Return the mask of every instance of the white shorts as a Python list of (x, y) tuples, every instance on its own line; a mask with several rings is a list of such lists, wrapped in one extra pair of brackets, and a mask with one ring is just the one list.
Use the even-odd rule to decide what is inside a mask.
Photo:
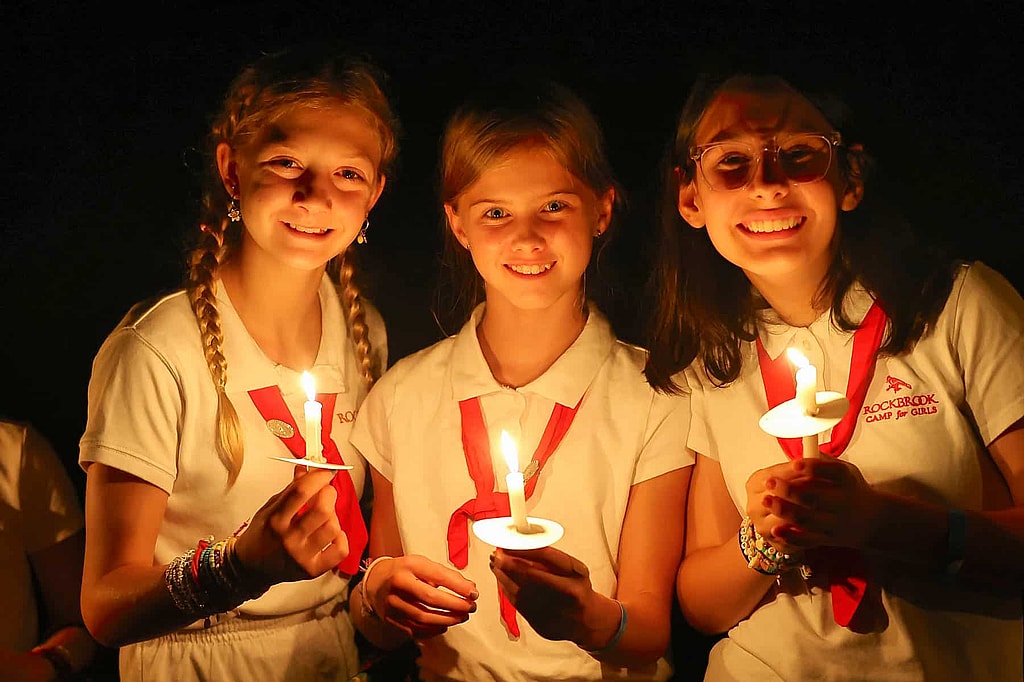
[(354, 639), (354, 630), (344, 602), (337, 598), (312, 610), (280, 617), (256, 618), (240, 615), (223, 617), (209, 628), (187, 629), (154, 639), (122, 647), (120, 654), (120, 678), (123, 682), (146, 681), (204, 682), (240, 680), (271, 682), (347, 681), (358, 673), (359, 659)]

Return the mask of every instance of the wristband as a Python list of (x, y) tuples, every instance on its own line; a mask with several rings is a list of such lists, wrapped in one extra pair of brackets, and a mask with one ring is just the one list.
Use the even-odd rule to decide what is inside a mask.
[(967, 518), (965, 510), (956, 508), (948, 511), (947, 549), (943, 571), (943, 578), (950, 582), (955, 581), (960, 571), (964, 561), (967, 545)]
[(74, 670), (71, 660), (70, 653), (62, 646), (57, 646), (33, 649), (32, 653), (40, 656), (45, 659), (51, 664), (55, 671), (57, 680), (71, 680), (74, 675)]
[(379, 620), (380, 616), (370, 602), (366, 590), (366, 586), (371, 570), (381, 561), (395, 558), (387, 555), (378, 557), (366, 564), (358, 587), (361, 598), (361, 613), (364, 617), (368, 616)]
[(600, 656), (609, 653), (618, 643), (621, 639), (626, 629), (628, 618), (627, 612), (625, 607), (621, 601), (615, 600), (620, 610), (620, 619), (618, 628), (616, 632), (608, 643), (599, 649), (584, 649), (593, 656)]

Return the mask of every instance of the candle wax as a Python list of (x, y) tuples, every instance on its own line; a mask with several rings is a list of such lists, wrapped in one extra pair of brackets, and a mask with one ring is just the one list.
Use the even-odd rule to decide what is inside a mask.
[(519, 472), (510, 472), (506, 477), (506, 484), (508, 491), (511, 515), (516, 530), (521, 533), (530, 533), (530, 525), (527, 519), (524, 486), (524, 475)]

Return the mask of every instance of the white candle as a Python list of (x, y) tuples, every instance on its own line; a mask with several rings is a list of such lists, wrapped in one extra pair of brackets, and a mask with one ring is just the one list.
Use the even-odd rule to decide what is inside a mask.
[(786, 351), (789, 358), (798, 368), (796, 372), (796, 402), (807, 416), (817, 415), (818, 409), (816, 396), (817, 392), (817, 374), (816, 369), (798, 350), (791, 348)]
[(519, 471), (517, 447), (510, 435), (505, 430), (501, 430), (500, 444), (503, 456), (510, 471), (506, 476), (506, 484), (508, 492), (512, 520), (517, 531), (521, 533), (529, 533), (531, 529), (526, 514), (526, 505), (523, 474)]
[(303, 372), (301, 379), (302, 385), (307, 397), (304, 407), (305, 425), (305, 458), (309, 461), (321, 463), (325, 461), (322, 455), (321, 430), (321, 423), (322, 405), (316, 399), (315, 380), (309, 372)]
[[(817, 397), (817, 373), (815, 368), (800, 351), (790, 348), (787, 352), (788, 357), (798, 368), (796, 372), (796, 402), (806, 416), (814, 416), (818, 413)], [(815, 458), (820, 456), (817, 433), (802, 437), (802, 457), (807, 458)]]

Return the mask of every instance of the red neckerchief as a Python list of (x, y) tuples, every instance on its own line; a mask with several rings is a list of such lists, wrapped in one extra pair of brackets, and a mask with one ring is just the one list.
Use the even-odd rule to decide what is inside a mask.
[[(465, 568), (468, 562), (468, 521), (510, 515), (508, 492), (496, 492), (488, 435), (483, 420), (479, 398), (470, 398), (459, 402), (461, 417), (463, 447), (469, 473), (474, 482), (477, 495), (452, 512), (447, 533), (449, 560), (458, 568)], [(532, 495), (542, 468), (559, 444), (572, 423), (580, 404), (571, 408), (556, 403), (533, 458), (537, 465), (536, 472), (526, 482), (524, 490), (527, 500)], [(509, 632), (517, 638), (520, 634), (515, 609), (499, 586), (499, 603), (501, 616)]]
[[(832, 457), (839, 457), (848, 445), (856, 425), (874, 369), (877, 353), (886, 330), (887, 317), (879, 303), (875, 300), (854, 335), (851, 365), (846, 393), (851, 405), (840, 422), (833, 428), (830, 442), (819, 446), (820, 451)], [(852, 548), (831, 547), (826, 550), (808, 551), (810, 563), (824, 569), (829, 577), (835, 621), (843, 627), (849, 625), (863, 597), (866, 587), (864, 562), (860, 552)], [(772, 362), (759, 337), (756, 342), (759, 364), (769, 409), (796, 396), (794, 371), (784, 353)], [(790, 460), (802, 457), (802, 443), (800, 438), (777, 438)]]
[[(355, 575), (368, 540), (367, 531), (351, 476), (348, 471), (338, 471), (331, 481), (337, 492), (337, 498), (335, 508), (341, 528), (347, 535), (350, 553), (336, 566), (339, 571), (349, 577)], [(277, 385), (248, 391), (252, 401), (265, 420), (277, 419), (286, 423), (293, 428), (293, 435), (289, 437), (278, 436), (296, 458), (305, 458), (305, 441), (290, 412)], [(322, 404), (321, 419), (321, 437), (324, 458), (330, 463), (344, 464), (341, 454), (330, 436), (337, 393), (317, 394), (316, 399)]]

